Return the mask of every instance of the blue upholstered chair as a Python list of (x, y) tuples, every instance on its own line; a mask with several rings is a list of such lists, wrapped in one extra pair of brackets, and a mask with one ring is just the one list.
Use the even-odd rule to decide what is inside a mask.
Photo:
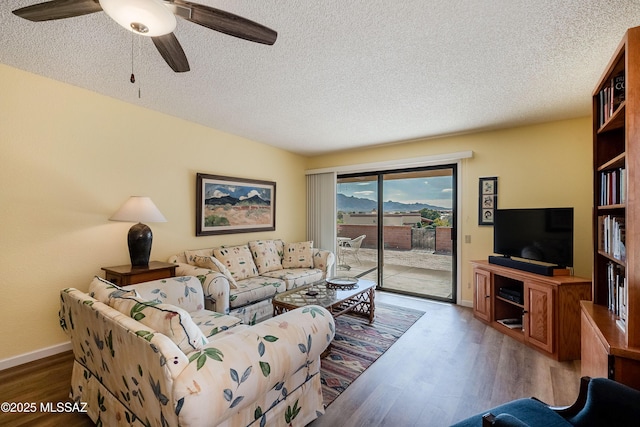
[(631, 388), (609, 379), (582, 377), (579, 396), (574, 404), (565, 408), (559, 408), (551, 407), (534, 398), (527, 398), (515, 400), (504, 404), (456, 423), (451, 427), (478, 427), (497, 426), (520, 427), (546, 427), (575, 426), (579, 427), (640, 426), (640, 391)]

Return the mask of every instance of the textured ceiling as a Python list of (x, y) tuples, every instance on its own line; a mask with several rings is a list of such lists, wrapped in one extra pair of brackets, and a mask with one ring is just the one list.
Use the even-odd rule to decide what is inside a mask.
[[(640, 26), (640, 3), (636, 1), (590, 0), (423, 0), (383, 1), (315, 0), (199, 0), (203, 4), (226, 10), (260, 23), (279, 32), (274, 46), (260, 45), (220, 34), (179, 18), (175, 32), (189, 60), (192, 71), (177, 75), (166, 65), (149, 39), (129, 34), (102, 12), (63, 20), (34, 23), (16, 17), (10, 10), (40, 2), (36, 0), (5, 0), (0, 3), (0, 62), (150, 109), (301, 154), (312, 155), (331, 151), (590, 115), (590, 93), (627, 27)], [(137, 84), (131, 84), (132, 51)]]

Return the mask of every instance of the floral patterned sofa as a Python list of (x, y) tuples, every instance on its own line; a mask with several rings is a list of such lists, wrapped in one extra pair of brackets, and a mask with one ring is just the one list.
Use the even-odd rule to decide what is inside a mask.
[(100, 426), (304, 426), (324, 412), (320, 378), (320, 356), (333, 338), (335, 325), (331, 314), (319, 306), (311, 306), (289, 312), (253, 326), (239, 324), (240, 318), (204, 310), (204, 294), (199, 280), (194, 277), (179, 277), (154, 281), (122, 288), (97, 277), (91, 282), (88, 294), (73, 288), (61, 290), (60, 324), (71, 338), (74, 356), (70, 395), (74, 401), (87, 402), (89, 417)]
[(238, 317), (246, 324), (254, 324), (270, 317), (273, 311), (271, 300), (275, 294), (303, 285), (309, 284), (326, 278), (336, 259), (332, 252), (315, 248), (312, 241), (291, 243), (287, 244), (281, 240), (255, 240), (242, 245), (196, 250), (189, 250), (169, 257), (168, 262), (177, 264), (176, 272), (177, 276), (195, 276), (199, 278), (204, 289), (206, 309)]

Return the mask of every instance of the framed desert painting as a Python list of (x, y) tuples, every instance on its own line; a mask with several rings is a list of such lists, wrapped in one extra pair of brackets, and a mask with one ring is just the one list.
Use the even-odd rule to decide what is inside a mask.
[(275, 209), (276, 183), (274, 182), (228, 177), (198, 173), (196, 187), (196, 236), (250, 232), (275, 230)]

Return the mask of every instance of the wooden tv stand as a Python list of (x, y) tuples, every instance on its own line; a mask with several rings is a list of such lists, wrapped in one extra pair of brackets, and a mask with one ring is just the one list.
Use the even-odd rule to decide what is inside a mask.
[[(579, 359), (581, 354), (580, 321), (580, 300), (591, 300), (591, 280), (572, 276), (545, 276), (488, 263), (487, 261), (472, 261), (474, 290), (474, 316), (507, 335), (536, 349), (548, 356), (560, 361)], [(521, 327), (512, 325), (506, 326), (499, 322), (505, 319), (521, 319)], [(499, 295), (501, 287), (512, 290), (509, 296), (503, 297)], [(522, 298), (520, 302), (512, 295), (517, 295), (520, 289)]]

